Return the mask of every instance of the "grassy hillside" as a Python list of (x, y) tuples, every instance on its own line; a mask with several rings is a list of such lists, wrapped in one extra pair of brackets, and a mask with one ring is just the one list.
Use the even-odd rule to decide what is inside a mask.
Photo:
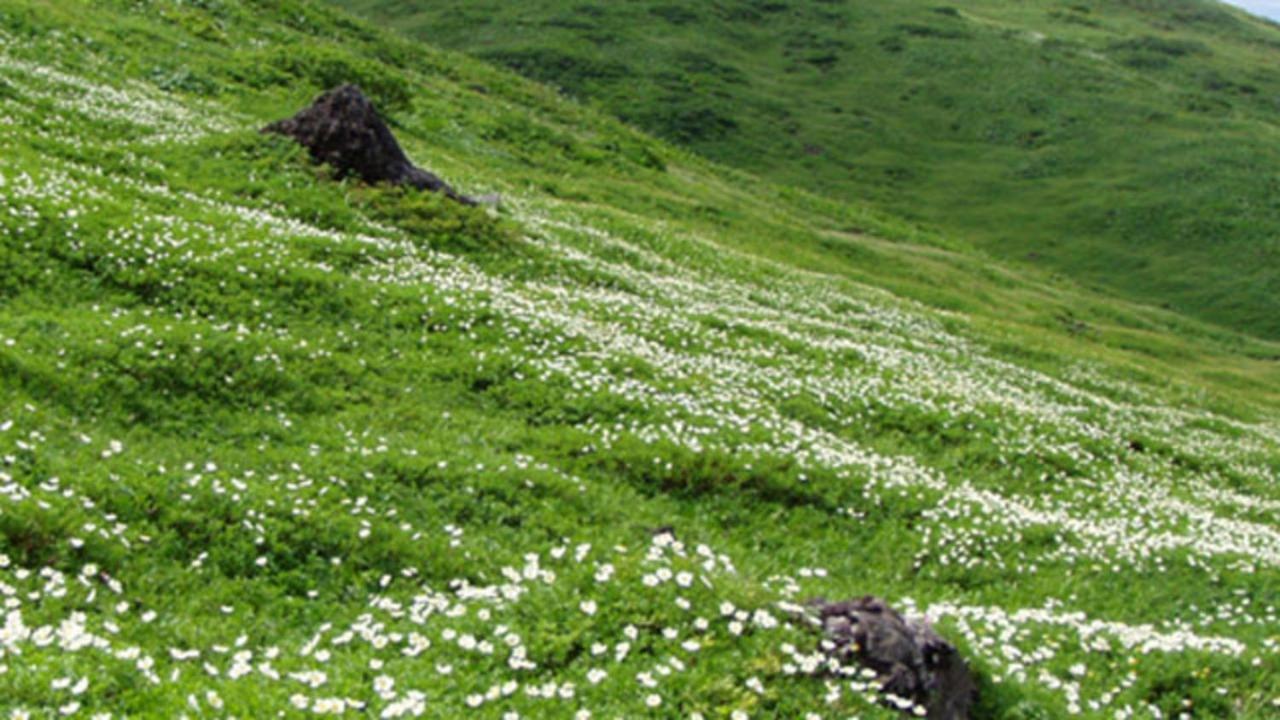
[[(309, 1), (0, 0), (0, 717), (256, 717), (340, 714), (358, 717), (898, 717), (876, 706), (874, 687), (815, 668), (817, 638), (790, 614), (797, 601), (875, 593), (930, 615), (973, 661), (982, 685), (981, 717), (1269, 717), (1280, 698), (1280, 489), (1280, 346), (1096, 295), (1033, 271), (1015, 272), (906, 222), (711, 165), (500, 69), (386, 34)], [(469, 193), (501, 192), (503, 209), (484, 210), (333, 178), (287, 141), (255, 131), (337, 82), (356, 81), (377, 98), (413, 158)]]
[(338, 0), (346, 6), (412, 36), (496, 61), (599, 105), (629, 122), (723, 162), (837, 198), (859, 199), (969, 240), (999, 257), (1056, 271), (1125, 296), (1275, 339), (1280, 333), (1280, 27), (1210, 0), (984, 1), (944, 4), (931, 0), (871, 2), (724, 0), (713, 3), (584, 3), (565, 0), (430, 2), (399, 0)]

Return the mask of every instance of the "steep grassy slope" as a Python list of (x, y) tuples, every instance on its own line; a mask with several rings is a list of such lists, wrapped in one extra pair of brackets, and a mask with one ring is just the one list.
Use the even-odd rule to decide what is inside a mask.
[(728, 0), (712, 3), (587, 3), (565, 0), (430, 2), (403, 0), (338, 0), (396, 30), (502, 63), (600, 104), (627, 121), (721, 161), (838, 198), (869, 199), (882, 208), (967, 238), (1000, 257), (1043, 266), (1129, 297), (1274, 338), (1280, 331), (1280, 28), (1210, 0), (970, 2), (948, 5), (929, 0), (854, 2)]
[[(942, 239), (849, 205), (775, 187), (665, 146), (505, 72), (388, 36), (308, 2), (2, 1), (0, 16), (0, 715), (150, 717), (303, 715), (467, 717), (890, 717), (862, 679), (839, 679), (816, 668), (816, 638), (792, 619), (790, 602), (873, 592), (930, 614), (973, 660), (982, 678), (982, 717), (1177, 715), (1267, 717), (1278, 699), (1280, 348), (991, 264)], [(358, 80), (381, 101), (413, 158), (471, 193), (502, 192), (505, 208), (495, 213), (332, 179), (288, 142), (255, 132), (329, 84)]]

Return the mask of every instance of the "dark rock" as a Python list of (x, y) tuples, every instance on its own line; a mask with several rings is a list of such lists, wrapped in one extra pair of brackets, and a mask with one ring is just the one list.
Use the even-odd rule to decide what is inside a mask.
[(290, 118), (270, 124), (261, 130), (290, 136), (308, 149), (314, 160), (332, 165), (341, 177), (353, 173), (369, 183), (384, 182), (438, 192), (467, 205), (476, 205), (474, 200), (458, 193), (440, 178), (414, 165), (406, 156), (393, 135), (362, 91), (354, 85), (344, 85), (320, 95), (313, 104)]
[(879, 598), (869, 596), (859, 599), (830, 603), (818, 599), (809, 603), (824, 634), (823, 648), (827, 655), (845, 665), (855, 663), (873, 671), (882, 690), (926, 708), (928, 720), (966, 720), (977, 693), (977, 687), (967, 666), (955, 647), (942, 638), (923, 619), (905, 618)]
[(656, 537), (663, 535), (669, 535), (673, 540), (676, 539), (675, 527), (671, 525), (663, 525), (654, 528), (649, 531), (651, 536)]

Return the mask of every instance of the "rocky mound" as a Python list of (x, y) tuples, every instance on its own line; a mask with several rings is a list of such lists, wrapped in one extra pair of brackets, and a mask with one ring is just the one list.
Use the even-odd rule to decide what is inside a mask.
[(355, 85), (343, 85), (321, 95), (309, 106), (292, 117), (267, 125), (262, 131), (282, 134), (293, 138), (308, 149), (314, 160), (332, 165), (341, 176), (353, 173), (369, 183), (387, 182), (441, 193), (461, 203), (474, 206), (476, 201), (457, 192), (437, 176), (414, 165), (407, 157), (369, 99)]
[(942, 638), (922, 619), (906, 618), (878, 598), (869, 596), (859, 599), (830, 603), (817, 599), (810, 604), (824, 635), (822, 646), (825, 653), (845, 666), (855, 664), (871, 670), (886, 697), (903, 709), (913, 706), (926, 708), (928, 720), (967, 720), (970, 708), (976, 698), (976, 686), (968, 668), (954, 646)]

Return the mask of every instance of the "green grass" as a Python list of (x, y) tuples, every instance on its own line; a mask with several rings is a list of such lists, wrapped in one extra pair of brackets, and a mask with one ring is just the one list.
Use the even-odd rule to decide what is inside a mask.
[(1056, 270), (1092, 287), (1273, 339), (1280, 336), (1280, 204), (1280, 76), (1273, 61), (1280, 43), (1280, 27), (1210, 0), (973, 2), (944, 6), (930, 0), (846, 3), (739, 0), (688, 5), (655, 0), (624, 3), (336, 0), (405, 34), (506, 65), (710, 158), (836, 198), (858, 201), (941, 230), (1009, 262)]
[[(390, 35), (313, 2), (1, 1), (0, 16), (0, 716), (289, 716), (340, 708), (349, 716), (542, 717), (734, 717), (889, 717), (864, 686), (803, 670), (818, 641), (786, 603), (874, 593), (929, 614), (974, 664), (983, 688), (980, 717), (1114, 717), (1116, 712), (1268, 717), (1280, 696), (1279, 597), (1280, 347), (1179, 315), (1094, 294), (1058, 277), (996, 263), (960, 242), (886, 213), (777, 185), (660, 142), (504, 70)], [(470, 194), (501, 192), (503, 208), (489, 211), (333, 178), (285, 139), (256, 132), (344, 79), (368, 83), (412, 158)]]

